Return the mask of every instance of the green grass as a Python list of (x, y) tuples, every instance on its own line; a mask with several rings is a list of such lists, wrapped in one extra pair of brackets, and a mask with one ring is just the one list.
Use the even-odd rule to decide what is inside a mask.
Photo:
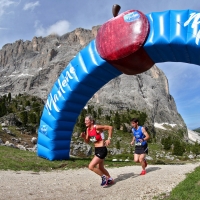
[(199, 200), (200, 198), (200, 167), (197, 167), (194, 172), (191, 173), (187, 175), (186, 179), (174, 188), (170, 194), (170, 196), (164, 199), (169, 200)]
[(199, 200), (200, 198), (200, 167), (197, 167), (193, 172), (186, 175), (186, 179), (177, 185), (171, 192), (169, 196), (166, 196), (166, 194), (162, 194), (159, 196), (154, 197), (153, 199), (157, 199), (174, 200)]
[[(90, 162), (92, 158), (80, 158), (76, 157), (76, 158), (72, 157), (68, 160), (58, 161), (50, 161), (37, 156), (36, 153), (31, 152), (27, 151), (23, 151), (18, 149), (2, 146), (0, 146), (0, 170), (10, 170), (19, 171), (23, 170), (26, 171), (44, 171), (61, 170), (74, 169), (87, 167)], [(105, 163), (106, 167), (118, 167), (134, 165), (135, 164), (132, 160), (129, 162), (112, 162), (112, 158), (111, 157), (107, 159), (106, 159)]]
[(150, 151), (162, 151), (160, 150), (166, 151), (162, 149), (162, 145), (157, 143), (148, 143), (148, 147)]
[(68, 165), (76, 167), (84, 167), (85, 162), (78, 162), (78, 164), (74, 161), (73, 160), (63, 161), (51, 161), (38, 157), (35, 153), (26, 151), (24, 151), (12, 148), (0, 146), (0, 170), (13, 170), (18, 171), (23, 170), (28, 171), (26, 170), (37, 171), (50, 171), (53, 169), (61, 169), (66, 168), (69, 166)]

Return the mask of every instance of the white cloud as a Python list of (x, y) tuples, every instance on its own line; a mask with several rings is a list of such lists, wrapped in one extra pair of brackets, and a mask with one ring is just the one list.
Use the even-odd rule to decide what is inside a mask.
[(35, 1), (37, 2), (32, 2), (25, 4), (23, 10), (33, 10), (35, 7), (40, 5), (39, 2), (40, 1)]
[(5, 9), (9, 7), (11, 5), (15, 3), (14, 1), (8, 0), (0, 0), (0, 16), (1, 16), (5, 13)]
[(62, 21), (59, 21), (45, 29), (41, 24), (40, 26), (38, 21), (35, 22), (36, 32), (36, 36), (46, 36), (51, 34), (55, 34), (62, 35), (68, 32), (69, 32), (70, 23), (69, 22), (65, 20), (60, 20)]

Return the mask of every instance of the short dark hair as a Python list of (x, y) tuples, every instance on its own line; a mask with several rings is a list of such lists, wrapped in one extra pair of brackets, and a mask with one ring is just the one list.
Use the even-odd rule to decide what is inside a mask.
[(138, 123), (140, 121), (136, 118), (132, 118), (131, 121), (132, 122)]

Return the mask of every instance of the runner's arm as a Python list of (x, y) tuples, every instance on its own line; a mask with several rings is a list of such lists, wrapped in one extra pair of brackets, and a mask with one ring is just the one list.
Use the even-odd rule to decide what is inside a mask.
[(143, 127), (142, 126), (142, 131), (145, 136), (145, 138), (143, 138), (143, 141), (147, 141), (150, 137), (145, 128)]
[(87, 128), (86, 131), (82, 133), (81, 134), (82, 139), (83, 138), (85, 143), (89, 143), (89, 138)]
[(108, 133), (108, 138), (109, 139), (105, 140), (105, 144), (107, 147), (110, 143), (112, 138), (113, 128), (112, 126), (106, 125), (97, 125), (96, 128), (96, 130), (106, 131), (107, 129)]
[(135, 141), (135, 136), (133, 136), (133, 138), (131, 142), (131, 145), (133, 145)]

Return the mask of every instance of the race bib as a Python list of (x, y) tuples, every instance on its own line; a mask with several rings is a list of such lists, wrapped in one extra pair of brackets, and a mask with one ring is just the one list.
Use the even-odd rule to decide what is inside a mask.
[(141, 142), (137, 142), (136, 141), (135, 146), (141, 146), (143, 144)]
[(97, 142), (96, 137), (94, 136), (92, 137), (90, 137), (90, 141), (93, 142)]

